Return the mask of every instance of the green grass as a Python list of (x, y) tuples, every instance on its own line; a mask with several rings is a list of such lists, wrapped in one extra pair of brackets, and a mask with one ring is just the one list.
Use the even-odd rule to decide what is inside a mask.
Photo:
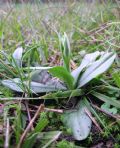
[[(66, 32), (69, 38), (71, 46), (72, 54), (72, 58), (75, 63), (79, 65), (81, 60), (80, 55), (80, 51), (85, 50), (86, 52), (90, 52), (98, 50), (110, 50), (117, 51), (118, 55), (120, 52), (120, 9), (118, 5), (111, 3), (105, 4), (101, 4), (95, 3), (89, 4), (81, 2), (75, 2), (71, 3), (68, 1), (65, 3), (54, 3), (44, 4), (40, 3), (30, 4), (13, 4), (0, 6), (0, 52), (4, 51), (10, 55), (17, 47), (22, 46), (25, 51), (30, 50), (40, 49), (41, 56), (38, 58), (41, 65), (55, 65), (57, 60), (56, 56), (58, 56), (59, 62), (61, 63), (60, 59), (61, 55), (60, 56), (58, 33), (62, 33)], [(4, 122), (0, 117), (0, 125), (5, 124), (9, 116), (10, 125), (13, 131), (13, 136), (10, 140), (10, 144), (14, 144), (14, 137), (16, 140), (16, 145), (19, 141), (21, 134), (24, 130), (25, 126), (28, 122), (27, 116), (27, 112), (21, 110), (25, 110), (26, 103), (16, 102), (10, 102), (0, 101), (0, 103), (5, 104), (4, 114), (3, 112)], [(75, 146), (71, 136), (67, 133), (61, 122), (60, 115), (53, 113), (46, 113), (42, 112), (41, 116), (46, 116), (42, 119), (45, 123), (44, 131), (54, 130), (63, 129), (64, 133), (65, 139), (53, 143), (53, 147), (63, 148), (67, 145), (71, 148)], [(115, 135), (115, 133), (119, 132), (119, 122), (111, 119), (98, 112), (99, 116), (103, 121), (106, 127), (108, 127), (102, 134), (96, 133), (104, 139), (109, 140), (111, 132), (120, 142), (119, 133)], [(16, 94), (7, 89), (0, 85), (0, 97), (11, 97), (16, 95), (21, 97), (20, 94)], [(89, 137), (83, 143), (79, 143), (76, 145), (89, 147), (94, 143), (94, 139), (97, 134), (91, 133)], [(59, 105), (53, 102), (45, 102), (48, 107), (52, 108), (56, 107), (58, 108), (65, 107), (66, 103), (65, 99), (62, 103), (58, 101)], [(5, 71), (1, 67), (0, 72), (0, 80), (5, 79), (7, 74), (7, 77), (12, 77)], [(34, 108), (30, 107), (32, 116), (37, 109), (35, 107), (38, 102), (31, 101), (29, 104), (33, 104)], [(31, 132), (34, 136), (29, 135), (26, 141), (28, 142), (34, 140), (35, 133)], [(42, 124), (41, 122), (36, 120), (33, 127), (41, 128), (38, 123)], [(3, 146), (4, 142), (3, 138), (0, 137), (0, 145)], [(21, 72), (16, 69), (16, 74), (20, 76)], [(116, 125), (110, 129), (110, 134), (108, 129), (112, 124)], [(55, 58), (55, 64), (50, 61)], [(108, 82), (109, 77), (104, 76)], [(29, 57), (26, 63), (29, 65)], [(117, 69), (116, 64), (112, 68)], [(3, 58), (0, 54), (0, 57), (3, 61)], [(8, 110), (11, 110), (9, 115)], [(112, 80), (113, 84), (115, 82)], [(34, 56), (34, 60), (36, 60)], [(102, 90), (103, 92), (106, 90)], [(117, 148), (117, 142), (116, 145)]]
[(95, 50), (109, 49), (110, 48), (114, 49), (118, 49), (120, 45), (119, 44), (119, 37), (120, 39), (119, 30), (120, 26), (119, 19), (119, 10), (117, 10), (116, 5), (110, 3), (106, 5), (102, 5), (94, 3), (94, 4), (77, 3), (73, 3), (68, 2), (65, 4), (60, 3), (56, 4), (51, 4), (45, 5), (40, 3), (32, 5), (28, 4), (18, 5), (11, 5), (7, 8), (5, 7), (1, 8), (1, 12), (0, 14), (1, 18), (0, 27), (0, 35), (1, 39), (0, 46), (2, 50), (8, 50), (8, 52), (14, 51), (17, 46), (21, 45), (25, 47), (29, 44), (35, 45), (40, 44), (47, 55), (47, 52), (53, 51), (58, 49), (58, 41), (56, 32), (66, 32), (70, 39), (73, 51), (88, 50), (90, 51)]

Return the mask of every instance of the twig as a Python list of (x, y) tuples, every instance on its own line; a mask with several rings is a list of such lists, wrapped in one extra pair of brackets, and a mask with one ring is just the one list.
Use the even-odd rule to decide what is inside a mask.
[[(45, 111), (55, 112), (59, 113), (63, 113), (64, 111), (61, 109), (54, 109), (48, 108), (44, 108)], [(28, 105), (30, 106), (38, 109), (38, 106), (30, 104)]]
[(5, 135), (5, 139), (4, 148), (9, 148), (9, 137), (10, 127), (9, 122), (9, 118), (7, 118), (6, 125)]
[(6, 101), (19, 100), (40, 100), (42, 98), (31, 98), (19, 97), (10, 97), (8, 98), (0, 98), (0, 101)]
[[(25, 105), (28, 117), (29, 123), (31, 121), (31, 117), (29, 108), (28, 103), (27, 99), (26, 101), (25, 99)], [(33, 123), (31, 126), (31, 131), (33, 131), (34, 130)]]
[(56, 109), (44, 108), (45, 111), (55, 112), (59, 113), (63, 113), (63, 110), (60, 109)]
[(85, 111), (90, 118), (99, 130), (100, 132), (104, 132), (103, 131), (95, 119), (96, 118), (93, 118), (89, 110), (86, 108)]
[(116, 118), (114, 119), (120, 120), (120, 116), (116, 116), (104, 110), (93, 104), (92, 105), (93, 107), (102, 112), (106, 114), (111, 117)]
[(117, 123), (118, 123), (116, 120), (114, 123), (113, 121), (110, 125), (109, 123), (109, 127), (110, 127), (116, 124)]
[(42, 112), (44, 110), (44, 106), (45, 105), (41, 104), (38, 109), (34, 116), (31, 120), (27, 127), (26, 128), (20, 139), (20, 141), (17, 147), (17, 148), (21, 148), (21, 144), (22, 144), (24, 139), (29, 131), (31, 127), (31, 126), (41, 111)]

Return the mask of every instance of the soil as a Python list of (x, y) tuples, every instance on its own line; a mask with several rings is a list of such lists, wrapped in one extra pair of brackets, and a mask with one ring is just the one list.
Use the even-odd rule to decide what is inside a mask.
[[(119, 145), (120, 148), (120, 141), (117, 142), (114, 138), (114, 137), (110, 136), (107, 138), (103, 138), (103, 135), (102, 137), (99, 131), (96, 127), (97, 126), (93, 125), (92, 128), (91, 132), (92, 138), (93, 139), (89, 144), (88, 139), (86, 139), (82, 141), (75, 141), (75, 145), (87, 148), (114, 148), (114, 145), (117, 144)], [(58, 140), (59, 141), (64, 140), (62, 139), (69, 141), (69, 142), (73, 142), (74, 140), (75, 139), (71, 136), (66, 135), (62, 134)], [(116, 134), (118, 133), (113, 133), (115, 134), (113, 136)]]

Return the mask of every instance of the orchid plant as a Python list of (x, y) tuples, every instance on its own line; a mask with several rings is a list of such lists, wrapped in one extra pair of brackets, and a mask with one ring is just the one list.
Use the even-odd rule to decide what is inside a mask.
[[(25, 88), (29, 88), (29, 90), (33, 93), (45, 93), (43, 92), (49, 93), (43, 96), (40, 96), (41, 99), (57, 99), (74, 97), (78, 99), (77, 104), (74, 109), (65, 111), (63, 117), (63, 122), (66, 126), (67, 127), (71, 129), (73, 135), (76, 140), (82, 140), (86, 138), (89, 134), (92, 125), (92, 121), (91, 119), (86, 112), (86, 108), (87, 109), (91, 112), (90, 105), (90, 104), (86, 97), (85, 91), (87, 86), (91, 83), (91, 81), (99, 76), (109, 69), (116, 57), (116, 53), (105, 51), (107, 52), (101, 52), (97, 51), (93, 53), (87, 54), (84, 56), (79, 67), (72, 71), (72, 70), (70, 66), (71, 54), (70, 43), (68, 37), (66, 33), (63, 34), (65, 35), (59, 35), (60, 50), (61, 50), (63, 62), (63, 66), (45, 67), (29, 67), (28, 69), (33, 71), (30, 74), (29, 86), (28, 84), (28, 80), (23, 80), (22, 82), (21, 78), (16, 78), (12, 79), (2, 80), (2, 84), (7, 87), (14, 91), (21, 92), (21, 93), (26, 92)], [(92, 97), (93, 96), (105, 102), (109, 102), (109, 104), (117, 108), (120, 108), (120, 102), (116, 100), (113, 100), (104, 95), (99, 93), (100, 92), (95, 92), (93, 88), (91, 88), (92, 91), (88, 94), (92, 93)], [(21, 70), (22, 66), (23, 48), (17, 48), (13, 54), (12, 56), (13, 60), (13, 66), (18, 66)], [(28, 77), (28, 73), (25, 73), (25, 76)], [(57, 78), (58, 79), (53, 79), (53, 77)], [(25, 69), (27, 72), (27, 66)]]

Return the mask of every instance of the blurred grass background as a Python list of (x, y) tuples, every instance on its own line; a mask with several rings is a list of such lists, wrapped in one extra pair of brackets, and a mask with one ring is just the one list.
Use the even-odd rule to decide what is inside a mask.
[(51, 51), (55, 53), (59, 47), (57, 33), (61, 33), (65, 32), (68, 34), (71, 44), (71, 49), (73, 50), (73, 54), (75, 54), (82, 50), (92, 51), (99, 50), (104, 50), (111, 49), (119, 51), (120, 47), (120, 21), (119, 23), (120, 15), (120, 10), (119, 3), (113, 3), (111, 0), (106, 3), (91, 2), (79, 1), (81, 2), (75, 1), (71, 1), (67, 0), (63, 2), (52, 3), (54, 2), (43, 3), (37, 0), (35, 3), (6, 3), (0, 6), (0, 50), (5, 50), (8, 52), (15, 50), (18, 46), (22, 46), (26, 48), (30, 46), (38, 48), (38, 47), (42, 48), (45, 53), (47, 58), (50, 55)]

